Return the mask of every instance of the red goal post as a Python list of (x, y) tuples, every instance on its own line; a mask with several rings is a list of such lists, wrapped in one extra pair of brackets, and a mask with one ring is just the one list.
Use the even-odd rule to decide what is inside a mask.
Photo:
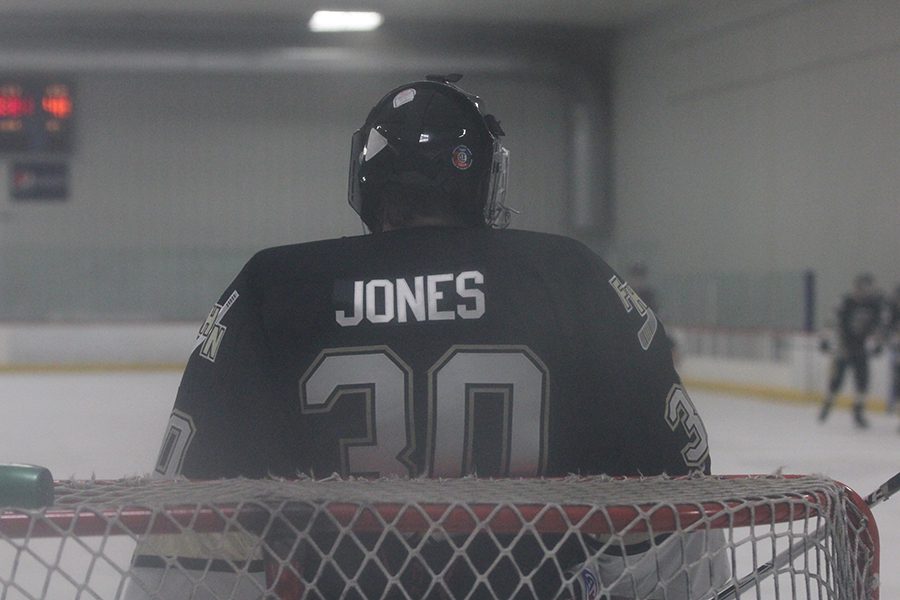
[[(128, 585), (142, 589), (148, 597), (166, 598), (162, 589), (140, 579), (131, 565), (132, 551), (156, 540), (187, 538), (236, 575), (253, 580), (259, 598), (331, 597), (337, 590), (351, 597), (405, 598), (434, 597), (575, 597), (594, 578), (598, 595), (640, 597), (669, 598), (829, 598), (877, 600), (878, 596), (878, 533), (870, 508), (853, 490), (829, 478), (805, 476), (694, 477), (519, 479), (248, 480), (191, 481), (140, 479), (56, 482), (54, 505), (41, 509), (0, 509), (0, 598), (125, 598)], [(194, 572), (175, 559), (163, 561), (164, 568), (215, 598), (208, 566)], [(727, 573), (707, 589), (690, 580), (715, 561), (727, 565)], [(659, 562), (659, 556), (680, 557), (686, 562), (659, 570), (658, 582), (647, 584), (648, 566)], [(685, 560), (685, 540), (700, 535), (714, 536), (721, 544), (702, 541), (700, 554)], [(264, 564), (268, 577), (249, 577), (253, 562)], [(223, 538), (241, 538), (242, 557)], [(585, 580), (583, 565), (601, 565)]]

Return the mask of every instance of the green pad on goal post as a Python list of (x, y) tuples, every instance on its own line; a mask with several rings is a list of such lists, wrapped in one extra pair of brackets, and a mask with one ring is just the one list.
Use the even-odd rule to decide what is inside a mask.
[(52, 476), (49, 470), (41, 466), (18, 464), (0, 464), (0, 509), (5, 507), (26, 508), (39, 508), (52, 505), (54, 501), (54, 484)]

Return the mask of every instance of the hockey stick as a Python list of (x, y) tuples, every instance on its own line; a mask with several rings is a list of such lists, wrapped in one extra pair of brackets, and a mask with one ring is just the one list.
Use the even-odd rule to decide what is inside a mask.
[(870, 508), (875, 506), (888, 499), (900, 490), (900, 473), (895, 475), (873, 492), (868, 495), (864, 500)]
[[(813, 534), (802, 539), (777, 555), (771, 560), (753, 571), (736, 582), (725, 587), (704, 598), (704, 600), (729, 600), (755, 586), (773, 572), (790, 563), (798, 556), (804, 554), (809, 547), (818, 543), (826, 536), (823, 528), (819, 528)], [(883, 502), (888, 499), (900, 490), (900, 474), (899, 472), (864, 498), (864, 502), (871, 508)]]

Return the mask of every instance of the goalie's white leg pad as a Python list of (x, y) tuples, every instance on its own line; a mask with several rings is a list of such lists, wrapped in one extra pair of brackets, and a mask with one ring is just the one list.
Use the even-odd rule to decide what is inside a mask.
[(730, 572), (724, 533), (719, 530), (670, 536), (660, 543), (641, 553), (621, 555), (602, 554), (579, 569), (579, 580), (584, 600), (601, 597), (600, 590), (613, 597), (644, 598), (655, 600), (695, 600), (709, 595), (710, 590), (719, 588), (728, 581)]

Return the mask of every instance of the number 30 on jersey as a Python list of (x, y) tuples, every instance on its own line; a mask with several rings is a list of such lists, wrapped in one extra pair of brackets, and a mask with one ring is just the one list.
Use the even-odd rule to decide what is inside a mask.
[(341, 398), (348, 394), (363, 395), (366, 422), (364, 435), (339, 439), (342, 474), (361, 475), (408, 474), (416, 471), (410, 457), (415, 449), (414, 418), (426, 418), (425, 471), (431, 477), (459, 477), (474, 471), (474, 429), (477, 419), (479, 399), (488, 393), (502, 397), (503, 426), (497, 434), (502, 439), (500, 463), (502, 475), (535, 476), (543, 472), (546, 461), (548, 417), (549, 375), (546, 365), (525, 346), (454, 346), (427, 370), (427, 415), (414, 415), (413, 370), (387, 346), (325, 350), (320, 354), (299, 382), (301, 414), (322, 414), (330, 412)]

